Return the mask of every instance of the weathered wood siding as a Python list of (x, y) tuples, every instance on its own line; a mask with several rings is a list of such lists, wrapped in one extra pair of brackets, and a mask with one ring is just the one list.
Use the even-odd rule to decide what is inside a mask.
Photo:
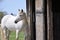
[(44, 29), (43, 16), (43, 11), (42, 13), (43, 9), (43, 0), (37, 0), (35, 1), (36, 7), (36, 40), (44, 40)]

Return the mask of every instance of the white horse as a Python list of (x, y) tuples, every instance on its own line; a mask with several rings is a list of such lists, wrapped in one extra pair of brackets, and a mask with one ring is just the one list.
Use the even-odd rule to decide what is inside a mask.
[[(28, 30), (28, 24), (26, 15), (23, 11), (22, 9), (19, 14), (16, 15), (18, 16), (7, 15), (2, 18), (1, 23), (1, 27), (3, 31), (4, 35), (4, 38), (7, 40), (9, 40), (9, 37), (8, 39), (10, 31), (16, 31), (16, 40), (18, 40), (18, 36), (19, 32), (23, 30), (25, 34), (24, 33), (25, 40), (26, 40), (27, 35), (28, 31), (27, 28)], [(8, 32), (7, 30), (8, 28)]]

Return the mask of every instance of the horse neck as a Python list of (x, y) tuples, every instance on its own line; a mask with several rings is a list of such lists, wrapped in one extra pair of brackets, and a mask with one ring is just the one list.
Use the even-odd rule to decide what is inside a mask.
[(23, 22), (28, 23), (27, 18), (25, 15), (25, 19), (24, 17)]

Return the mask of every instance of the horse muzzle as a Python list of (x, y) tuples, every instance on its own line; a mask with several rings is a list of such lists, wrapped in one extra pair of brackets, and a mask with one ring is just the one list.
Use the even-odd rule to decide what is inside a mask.
[(18, 23), (18, 21), (15, 21), (15, 23)]

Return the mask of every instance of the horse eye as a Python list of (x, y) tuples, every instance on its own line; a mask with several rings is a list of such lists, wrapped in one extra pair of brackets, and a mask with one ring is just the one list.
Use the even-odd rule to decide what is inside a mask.
[(20, 16), (21, 16), (21, 15), (20, 14)]
[(21, 14), (20, 16), (22, 16)]

